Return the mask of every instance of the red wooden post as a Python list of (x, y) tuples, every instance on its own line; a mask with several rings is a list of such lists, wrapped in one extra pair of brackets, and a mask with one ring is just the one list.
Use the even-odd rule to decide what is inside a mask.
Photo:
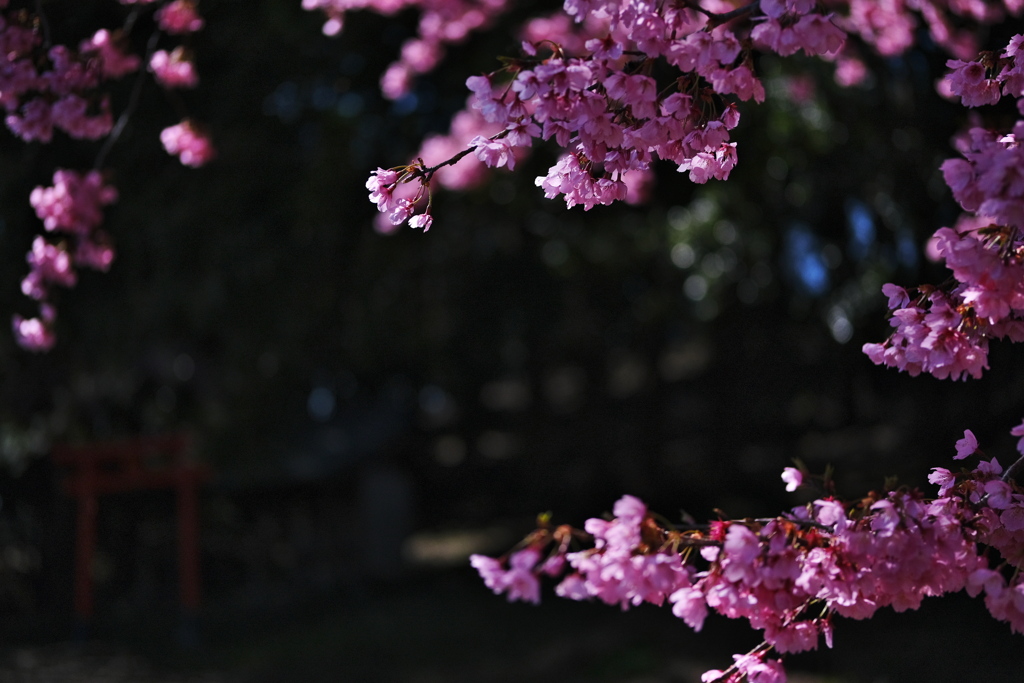
[(201, 595), (200, 572), (198, 491), (199, 480), (194, 470), (178, 469), (177, 501), (179, 562), (180, 599), (182, 607), (189, 613), (198, 611)]
[(98, 498), (94, 488), (95, 480), (94, 464), (91, 459), (85, 459), (78, 480), (79, 484), (76, 527), (76, 537), (74, 573), (74, 608), (76, 614), (83, 623), (92, 617), (94, 603), (93, 596), (93, 562), (97, 529)]

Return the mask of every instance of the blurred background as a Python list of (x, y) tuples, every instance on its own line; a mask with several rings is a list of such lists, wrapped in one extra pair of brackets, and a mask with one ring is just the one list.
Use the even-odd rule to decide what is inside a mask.
[[(497, 68), (496, 55), (518, 51), (510, 31), (545, 5), (528, 1), (489, 31), (450, 51), (442, 69), (395, 103), (381, 99), (376, 82), (415, 27), (415, 15), (353, 15), (337, 40), (320, 34), (322, 19), (289, 0), (203, 0), (206, 29), (192, 38), (201, 87), (170, 97), (151, 83), (108, 162), (121, 199), (105, 212), (118, 256), (109, 274), (84, 273), (77, 288), (59, 293), (58, 347), (43, 356), (19, 350), (8, 333), (0, 342), (0, 681), (690, 681), (758, 643), (753, 633), (719, 618), (696, 636), (666, 610), (567, 603), (545, 594), (545, 606), (510, 605), (489, 593), (466, 563), (469, 552), (502, 553), (528, 531), (541, 511), (578, 526), (629, 492), (666, 516), (768, 515), (805, 499), (785, 492), (778, 474), (798, 457), (817, 473), (832, 465), (842, 494), (856, 497), (890, 478), (924, 487), (929, 467), (950, 465), (954, 441), (972, 428), (987, 453), (1009, 463), (1024, 405), (1020, 350), (995, 344), (984, 380), (957, 383), (909, 377), (871, 365), (859, 348), (888, 335), (881, 284), (940, 283), (947, 275), (923, 253), (929, 235), (959, 215), (938, 170), (968, 113), (934, 94), (946, 57), (927, 43), (897, 61), (867, 57), (872, 74), (861, 87), (838, 88), (830, 65), (804, 59), (760, 60), (769, 100), (742, 108), (738, 166), (728, 182), (693, 186), (670, 165), (660, 167), (647, 205), (570, 210), (544, 198), (532, 181), (555, 161), (555, 149), (540, 147), (515, 175), (499, 171), (479, 190), (436, 196), (432, 230), (379, 235), (363, 184), (371, 169), (408, 162), (424, 135), (441, 131), (466, 100), (465, 77)], [(94, 560), (95, 614), (84, 624), (72, 607), (76, 506), (51, 455), (55, 447), (178, 433), (191, 435), (190, 457), (211, 468), (200, 494), (202, 608), (190, 616), (179, 609), (174, 494), (169, 490), (114, 493), (101, 498)], [(791, 658), (792, 679), (810, 681), (1014, 680), (1007, 663), (1021, 645), (978, 604), (961, 596), (927, 604), (921, 612), (837, 624), (836, 649)], [(5, 313), (35, 314), (19, 289), (31, 240), (42, 228), (26, 199), (33, 186), (50, 184), (54, 167), (90, 168), (99, 146), (61, 138), (46, 146), (0, 141), (0, 298)], [(127, 11), (115, 2), (44, 2), (56, 41), (74, 43), (100, 26), (120, 26)], [(162, 151), (157, 134), (185, 114), (209, 126), (218, 159), (200, 170), (185, 169)], [(113, 90), (115, 112), (129, 99), (130, 79)], [(132, 40), (143, 45), (150, 27), (140, 23)], [(1008, 35), (995, 31), (986, 45), (1005, 45)], [(991, 122), (1014, 113), (990, 110)]]

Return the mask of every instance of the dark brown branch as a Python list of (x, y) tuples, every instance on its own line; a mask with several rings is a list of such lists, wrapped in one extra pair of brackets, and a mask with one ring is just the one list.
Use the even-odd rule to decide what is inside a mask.
[[(452, 157), (432, 167), (422, 167), (418, 172), (414, 173), (412, 177), (420, 176), (425, 177), (428, 181), (433, 174), (442, 167), (456, 164), (469, 154), (474, 151), (474, 148), (468, 148), (461, 151)], [(497, 140), (505, 137), (511, 132), (507, 129), (497, 134), (490, 137), (489, 140)]]
[(122, 133), (132, 115), (137, 107), (143, 84), (147, 76), (147, 66), (157, 43), (160, 33), (155, 31), (148, 41), (145, 55), (140, 66), (140, 72), (136, 78), (128, 103), (105, 142), (98, 155), (94, 164), (94, 169), (99, 170), (108, 155)]
[(1003, 482), (1012, 482), (1016, 483), (1019, 476), (1024, 470), (1024, 454), (1018, 460), (1005, 471), (1001, 479)]
[(700, 6), (699, 2), (686, 2), (685, 5), (690, 8), (707, 16), (712, 26), (716, 27), (740, 17), (753, 12), (760, 4), (757, 0), (728, 12), (720, 14), (711, 12)]

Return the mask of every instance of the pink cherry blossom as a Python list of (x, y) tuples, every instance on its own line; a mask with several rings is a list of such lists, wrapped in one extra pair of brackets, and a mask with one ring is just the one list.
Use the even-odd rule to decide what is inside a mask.
[(52, 139), (53, 127), (52, 106), (42, 98), (36, 98), (28, 101), (24, 104), (19, 112), (10, 114), (5, 119), (5, 123), (12, 132), (26, 141), (35, 141), (48, 142)]
[(81, 43), (79, 49), (83, 54), (94, 54), (101, 61), (101, 67), (104, 77), (114, 79), (120, 78), (137, 70), (140, 65), (140, 60), (137, 55), (126, 53), (119, 44), (119, 34), (101, 28), (88, 40)]
[(369, 197), (371, 201), (376, 203), (378, 208), (382, 212), (386, 212), (391, 210), (392, 194), (399, 175), (393, 170), (387, 170), (379, 168), (372, 173), (366, 184), (366, 188), (371, 191)]
[(511, 145), (506, 139), (489, 139), (482, 136), (477, 136), (469, 143), (478, 159), (490, 167), (506, 167), (510, 170), (514, 169), (515, 157)]
[(24, 349), (37, 352), (49, 351), (56, 344), (56, 337), (52, 328), (52, 323), (42, 317), (26, 319), (16, 314), (12, 320), (12, 324), (16, 342)]
[(22, 290), (25, 295), (37, 300), (41, 300), (45, 298), (47, 291), (46, 287), (50, 284), (58, 284), (68, 288), (74, 286), (77, 280), (77, 276), (73, 266), (72, 258), (65, 243), (53, 244), (49, 243), (41, 236), (37, 236), (33, 242), (32, 249), (26, 258), (33, 271), (22, 281)]
[(88, 113), (90, 106), (85, 99), (75, 94), (68, 94), (53, 103), (50, 112), (52, 119), (53, 125), (65, 131), (72, 137), (80, 139), (98, 139), (107, 135), (113, 127), (113, 119), (108, 98), (104, 98), (101, 102), (97, 113), (93, 115)]
[(1024, 456), (1024, 422), (1021, 424), (1013, 428), (1010, 433), (1014, 436), (1021, 437), (1021, 438), (1018, 442), (1017, 448), (1020, 453)]
[(975, 436), (971, 430), (965, 430), (964, 437), (956, 442), (956, 451), (957, 455), (953, 458), (956, 460), (964, 459), (974, 454), (978, 449), (978, 442)]
[(174, 0), (158, 9), (155, 16), (160, 29), (171, 34), (184, 34), (197, 32), (203, 28), (204, 20), (197, 14), (195, 0)]
[(795, 468), (790, 467), (786, 467), (783, 471), (781, 479), (786, 483), (786, 491), (793, 492), (803, 484), (803, 475), (801, 471)]
[(60, 230), (72, 233), (87, 234), (102, 222), (102, 207), (116, 201), (118, 192), (112, 187), (105, 184), (101, 174), (95, 170), (82, 175), (73, 171), (59, 170), (54, 173), (52, 187), (36, 187), (30, 195), (30, 203), (48, 231)]
[(215, 151), (209, 137), (198, 129), (189, 121), (187, 120), (165, 129), (160, 133), (160, 140), (168, 154), (178, 156), (183, 165), (194, 167), (201, 167), (215, 157)]
[(165, 88), (195, 88), (198, 84), (198, 76), (191, 60), (187, 57), (183, 48), (179, 47), (170, 52), (159, 50), (153, 53), (150, 59), (149, 68), (153, 73), (158, 83)]
[(952, 93), (961, 97), (964, 106), (972, 107), (993, 104), (999, 101), (1001, 94), (999, 83), (995, 79), (986, 77), (987, 68), (979, 62), (967, 62), (960, 60), (949, 60), (946, 65), (953, 71), (948, 77), (949, 88)]
[(410, 228), (423, 229), (424, 233), (428, 231), (432, 224), (432, 216), (429, 214), (420, 214), (413, 216), (409, 221)]

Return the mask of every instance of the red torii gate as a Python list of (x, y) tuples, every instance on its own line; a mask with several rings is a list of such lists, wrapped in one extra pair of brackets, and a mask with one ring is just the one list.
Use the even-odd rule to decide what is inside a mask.
[(210, 475), (208, 466), (187, 460), (191, 440), (186, 435), (176, 434), (74, 446), (56, 445), (53, 454), (55, 462), (69, 470), (63, 481), (64, 493), (77, 499), (74, 580), (74, 611), (81, 621), (86, 624), (91, 618), (94, 610), (92, 567), (97, 533), (98, 498), (104, 494), (151, 489), (172, 489), (176, 492), (177, 510), (180, 605), (187, 614), (195, 614), (199, 608), (201, 596), (200, 572), (198, 488)]

